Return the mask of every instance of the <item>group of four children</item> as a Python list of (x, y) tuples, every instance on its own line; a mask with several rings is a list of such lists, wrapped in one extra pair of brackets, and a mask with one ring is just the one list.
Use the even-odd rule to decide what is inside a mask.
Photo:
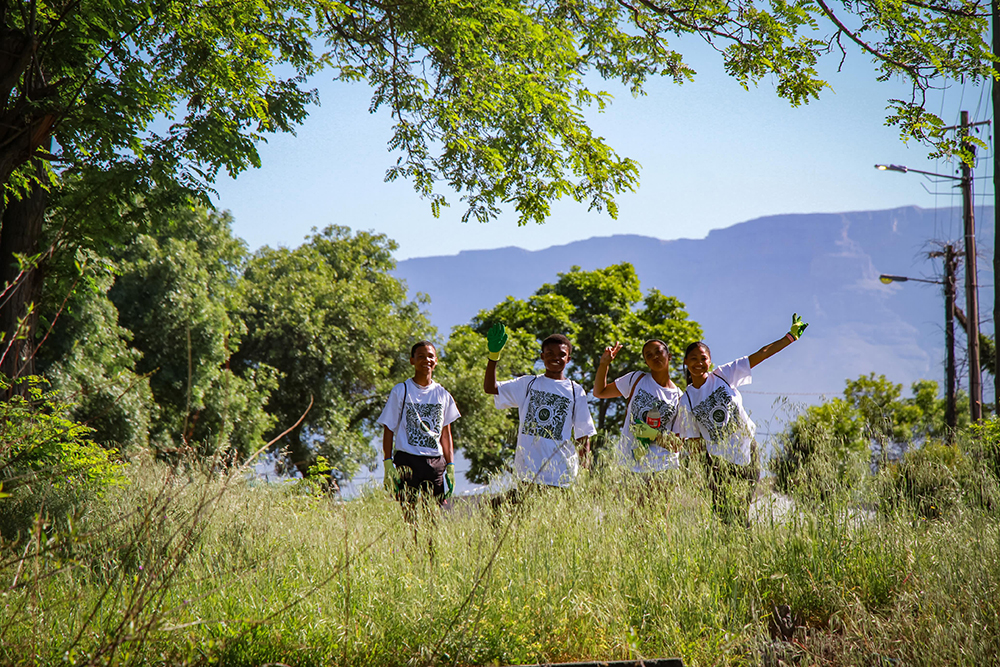
[[(666, 343), (657, 339), (646, 341), (641, 353), (648, 370), (629, 372), (608, 384), (608, 368), (622, 348), (620, 343), (606, 348), (599, 362), (593, 392), (596, 399), (627, 397), (626, 415), (618, 451), (626, 465), (635, 473), (651, 475), (680, 467), (680, 450), (703, 451), (715, 509), (727, 516), (744, 511), (758, 473), (754, 440), (755, 426), (743, 406), (739, 386), (751, 383), (751, 369), (799, 338), (808, 325), (794, 314), (789, 333), (750, 355), (713, 369), (709, 347), (701, 342), (691, 343), (683, 353), (687, 387), (683, 392), (670, 380), (670, 352)], [(496, 365), (508, 337), (502, 324), (497, 323), (487, 332), (488, 356), (483, 385), (498, 409), (518, 408), (519, 420), (513, 471), (520, 482), (553, 487), (568, 487), (588, 463), (589, 437), (596, 433), (583, 387), (565, 377), (573, 346), (563, 334), (552, 334), (541, 343), (541, 358), (545, 373), (496, 382)], [(383, 426), (384, 481), (388, 491), (395, 493), (410, 514), (420, 491), (430, 492), (441, 502), (452, 495), (455, 486), (454, 455), (450, 424), (460, 416), (451, 394), (431, 378), (438, 361), (435, 346), (428, 341), (420, 341), (411, 348), (410, 360), (415, 376), (394, 387), (378, 420)], [(745, 482), (734, 498), (734, 482)]]

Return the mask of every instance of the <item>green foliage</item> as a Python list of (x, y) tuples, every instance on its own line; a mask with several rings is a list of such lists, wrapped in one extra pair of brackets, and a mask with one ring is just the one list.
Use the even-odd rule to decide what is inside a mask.
[(149, 387), (149, 379), (138, 373), (137, 368), (141, 354), (129, 344), (133, 335), (119, 323), (119, 313), (106, 294), (115, 280), (115, 266), (111, 261), (83, 251), (58, 254), (49, 266), (44, 286), (41, 320), (47, 335), (36, 356), (37, 371), (51, 381), (53, 389), (61, 395), (68, 410), (68, 417), (93, 429), (92, 437), (106, 446), (130, 452), (148, 445), (151, 424), (158, 410)]
[[(679, 350), (702, 335), (699, 324), (688, 320), (683, 303), (652, 288), (643, 299), (639, 280), (631, 263), (622, 263), (593, 271), (583, 271), (578, 266), (560, 275), (555, 284), (544, 284), (527, 300), (509, 298), (489, 310), (480, 311), (469, 327), (456, 327), (442, 355), (447, 367), (440, 380), (447, 388), (460, 387), (458, 395), (452, 391), (463, 417), (454, 427), (456, 445), (463, 447), (472, 464), (474, 479), (481, 481), (512, 460), (513, 448), (504, 444), (517, 429), (516, 414), (498, 420), (490, 397), (480, 397), (486, 348), (485, 333), (494, 322), (503, 322), (512, 338), (522, 342), (513, 348), (509, 342), (501, 356), (497, 372), (498, 379), (534, 372), (541, 341), (552, 333), (564, 333), (574, 344), (571, 365), (566, 368), (566, 375), (589, 391), (593, 384), (597, 366), (605, 347), (621, 341), (625, 346), (609, 379), (629, 371), (646, 368), (640, 354), (644, 340), (655, 338), (663, 339), (673, 352), (672, 367), (679, 378), (682, 366)], [(624, 417), (624, 398), (597, 402), (597, 429), (617, 435)]]
[(885, 509), (906, 508), (927, 520), (953, 516), (971, 508), (994, 513), (1000, 506), (1000, 470), (998, 448), (1000, 430), (997, 419), (993, 418), (975, 425), (960, 433), (953, 445), (935, 441), (926, 442), (922, 447), (908, 451), (902, 459), (887, 466), (884, 471), (881, 490), (881, 503)]
[(824, 498), (829, 489), (842, 484), (856, 483), (861, 475), (865, 475), (869, 456), (869, 443), (861, 415), (845, 400), (837, 398), (825, 403), (807, 408), (806, 412), (791, 422), (785, 435), (780, 440), (779, 453), (770, 464), (775, 474), (777, 488), (787, 492), (794, 492), (797, 498)]
[[(36, 376), (29, 376), (15, 381), (28, 389), (0, 403), (0, 485), (5, 495), (0, 501), (0, 535), (9, 540), (29, 530), (37, 513), (44, 512), (62, 520), (76, 503), (94, 494), (99, 494), (124, 481), (123, 468), (116, 451), (103, 448), (90, 439), (93, 429), (63, 417), (70, 410), (56, 395), (47, 389), (45, 380)], [(0, 391), (8, 391), (13, 383), (3, 379), (0, 383)]]
[[(417, 653), (425, 666), (613, 661), (676, 655), (689, 665), (810, 664), (820, 655), (829, 664), (992, 664), (1000, 646), (1000, 546), (997, 513), (963, 505), (945, 521), (919, 521), (907, 508), (879, 517), (840, 503), (780, 511), (761, 502), (750, 527), (726, 527), (715, 521), (701, 476), (683, 469), (662, 488), (634, 476), (597, 471), (570, 491), (529, 494), (521, 505), (456, 504), (456, 511), (420, 515), (414, 525), (401, 528), (399, 505), (379, 492), (343, 504), (301, 493), (287, 485), (245, 484), (241, 475), (177, 474), (143, 459), (128, 467), (130, 484), (114, 488), (81, 517), (73, 532), (45, 534), (38, 541), (0, 545), (0, 577), (6, 608), (0, 619), (0, 662), (204, 665), (409, 665)], [(53, 544), (73, 548), (67, 559)]]
[[(188, 3), (174, 0), (136, 0), (132, 2), (92, 2), (81, 4), (33, 2), (22, 10), (4, 12), (4, 29), (12, 34), (11, 57), (4, 67), (4, 80), (26, 104), (15, 106), (9, 119), (15, 129), (30, 128), (37, 147), (58, 130), (59, 159), (71, 172), (87, 174), (87, 181), (103, 192), (90, 202), (127, 201), (134, 195), (174, 185), (201, 192), (222, 168), (233, 174), (260, 163), (255, 143), (271, 131), (287, 131), (303, 119), (314, 94), (299, 87), (316, 66), (309, 39), (312, 5), (298, 0)], [(6, 146), (2, 167), (15, 167), (33, 151), (10, 156), (21, 146)], [(0, 168), (0, 182), (7, 186), (9, 173)], [(279, 67), (287, 68), (288, 78), (275, 76)]]
[(108, 295), (120, 314), (120, 323), (131, 332), (133, 346), (143, 354), (136, 370), (147, 375), (159, 411), (153, 423), (152, 440), (160, 451), (171, 451), (180, 446), (195, 446), (204, 456), (227, 450), (244, 457), (264, 444), (263, 433), (274, 425), (274, 418), (263, 409), (276, 383), (275, 372), (263, 363), (237, 376), (229, 367), (231, 353), (239, 348), (245, 328), (238, 315), (243, 305), (241, 274), (248, 255), (243, 241), (232, 236), (231, 216), (188, 205), (159, 213), (154, 228), (161, 230), (157, 235), (139, 234), (134, 243), (116, 252), (121, 274)]
[(286, 450), (288, 462), (305, 474), (316, 455), (324, 455), (340, 476), (351, 477), (360, 464), (374, 458), (369, 442), (375, 432), (375, 421), (393, 384), (410, 372), (409, 347), (417, 339), (430, 338), (432, 329), (417, 302), (407, 301), (405, 286), (389, 274), (395, 265), (391, 254), (396, 244), (380, 234), (351, 231), (344, 227), (329, 227), (308, 237), (307, 242), (295, 250), (263, 248), (252, 257), (245, 272), (245, 299), (241, 314), (248, 331), (238, 351), (234, 351), (232, 367), (243, 378), (267, 364), (282, 374), (267, 404), (267, 411), (278, 419), (267, 435), (269, 439), (294, 426), (278, 443)]
[[(805, 498), (823, 498), (829, 489), (839, 485), (856, 485), (864, 478), (870, 451), (874, 449), (885, 465), (890, 458), (900, 458), (907, 449), (936, 441), (946, 435), (944, 420), (945, 400), (938, 397), (938, 387), (935, 381), (921, 380), (911, 384), (912, 398), (901, 398), (902, 386), (888, 381), (885, 376), (872, 374), (847, 381), (843, 398), (836, 398), (816, 406), (811, 406), (792, 421), (779, 441), (778, 452), (771, 465), (779, 488)], [(959, 409), (960, 424), (967, 424), (966, 411)]]
[(903, 135), (929, 141), (941, 152), (967, 151), (934, 113), (923, 108), (923, 94), (939, 77), (987, 82), (993, 75), (986, 14), (960, 2), (930, 5), (918, 3), (772, 1), (716, 0), (694, 3), (671, 0), (637, 3), (582, 0), (571, 3), (524, 2), (517, 4), (436, 1), (405, 4), (365, 4), (363, 12), (343, 7), (327, 14), (319, 26), (332, 43), (329, 58), (340, 79), (365, 79), (375, 88), (371, 107), (391, 106), (396, 121), (390, 147), (402, 153), (386, 178), (408, 177), (436, 214), (447, 201), (435, 186), (444, 182), (462, 194), (467, 207), (464, 217), (485, 221), (499, 214), (501, 204), (511, 203), (522, 223), (545, 220), (552, 201), (567, 196), (616, 215), (615, 195), (636, 185), (637, 164), (615, 154), (586, 124), (583, 113), (590, 104), (602, 110), (611, 96), (591, 87), (592, 73), (622, 82), (638, 96), (649, 77), (667, 76), (680, 84), (696, 76), (674, 44), (693, 36), (707, 40), (721, 55), (725, 71), (747, 89), (763, 80), (773, 81), (776, 93), (794, 105), (808, 103), (830, 86), (817, 71), (823, 56), (837, 50), (846, 59), (847, 43), (875, 62), (880, 80), (901, 78), (914, 86), (911, 100), (892, 100), (889, 122), (900, 126)]

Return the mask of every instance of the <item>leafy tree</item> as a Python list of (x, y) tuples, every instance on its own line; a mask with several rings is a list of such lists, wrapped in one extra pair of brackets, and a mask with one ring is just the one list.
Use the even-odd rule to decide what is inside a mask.
[[(553, 333), (564, 333), (574, 342), (573, 361), (566, 371), (568, 377), (590, 390), (600, 357), (605, 347), (620, 340), (626, 347), (616, 360), (612, 373), (646, 368), (640, 354), (643, 342), (651, 338), (663, 339), (672, 350), (675, 379), (679, 379), (682, 362), (678, 350), (702, 336), (700, 325), (687, 319), (683, 303), (652, 288), (643, 299), (639, 280), (631, 263), (624, 263), (584, 272), (579, 266), (559, 275), (555, 283), (542, 285), (528, 300), (508, 298), (490, 310), (481, 311), (468, 327), (455, 328), (442, 355), (443, 372), (438, 374), (447, 388), (457, 387), (459, 393), (452, 392), (463, 418), (454, 427), (456, 445), (462, 447), (472, 463), (471, 479), (482, 481), (512, 458), (513, 451), (507, 444), (511, 433), (516, 433), (516, 416), (496, 419), (491, 400), (482, 393), (482, 381), (485, 333), (494, 322), (504, 322), (511, 339), (501, 356), (498, 377), (517, 375), (535, 371), (541, 341)], [(616, 434), (624, 418), (624, 398), (597, 402), (597, 428), (606, 433)]]
[[(303, 79), (314, 71), (316, 60), (309, 41), (313, 4), (296, 0), (207, 0), (61, 1), (30, 0), (0, 4), (0, 99), (5, 122), (0, 130), (0, 184), (4, 188), (2, 226), (0, 230), (0, 284), (15, 286), (0, 309), (0, 329), (8, 346), (0, 370), (10, 376), (31, 372), (34, 330), (43, 274), (37, 268), (45, 256), (41, 230), (54, 180), (49, 161), (59, 164), (62, 180), (78, 176), (75, 204), (61, 207), (56, 226), (71, 235), (89, 236), (89, 243), (113, 244), (124, 225), (117, 214), (134, 207), (135, 195), (153, 193), (176, 201), (184, 193), (203, 193), (221, 168), (233, 175), (260, 162), (254, 144), (269, 132), (290, 129), (303, 118), (314, 93), (302, 88)], [(284, 80), (274, 74), (280, 65), (290, 74)]]
[(53, 378), (57, 387), (78, 401), (72, 415), (94, 427), (96, 440), (131, 445), (153, 444), (161, 453), (193, 445), (204, 455), (223, 449), (242, 456), (263, 445), (263, 433), (275, 420), (262, 409), (274, 384), (274, 371), (264, 365), (238, 378), (228, 367), (231, 351), (238, 348), (245, 329), (237, 315), (242, 305), (242, 270), (249, 256), (243, 242), (232, 236), (230, 216), (187, 204), (157, 214), (148, 227), (160, 230), (158, 235), (139, 234), (128, 244), (111, 252), (109, 259), (83, 255), (91, 262), (52, 263), (47, 289), (56, 292), (44, 300), (43, 322), (52, 321), (52, 334), (40, 350), (40, 367)]
[(237, 375), (229, 368), (231, 354), (239, 348), (245, 328), (238, 316), (243, 304), (241, 274), (248, 255), (244, 242), (232, 236), (230, 215), (213, 213), (201, 206), (188, 206), (161, 213), (153, 227), (162, 230), (158, 235), (139, 234), (135, 242), (116, 254), (121, 273), (108, 295), (120, 314), (121, 324), (131, 332), (133, 346), (143, 354), (135, 369), (147, 376), (158, 408), (152, 427), (153, 442), (161, 452), (194, 445), (203, 456), (227, 449), (242, 457), (264, 445), (263, 434), (275, 421), (264, 409), (277, 374), (265, 364)]
[(158, 410), (150, 390), (148, 378), (136, 370), (142, 354), (130, 345), (132, 334), (120, 324), (118, 311), (107, 295), (115, 279), (115, 265), (110, 260), (79, 251), (71, 263), (66, 252), (50, 265), (42, 297), (40, 320), (46, 333), (37, 355), (39, 372), (49, 379), (69, 409), (68, 418), (94, 429), (91, 438), (107, 447), (113, 447), (126, 452), (149, 445), (150, 426)]
[[(388, 273), (396, 266), (391, 256), (397, 245), (383, 235), (332, 226), (307, 238), (307, 242), (295, 250), (263, 248), (254, 255), (246, 268), (246, 301), (241, 314), (248, 332), (233, 360), (233, 368), (243, 377), (268, 364), (282, 373), (277, 386), (266, 407), (278, 420), (268, 434), (269, 439), (294, 426), (278, 443), (286, 450), (287, 458), (304, 476), (318, 455), (323, 455), (340, 476), (351, 477), (360, 463), (372, 460), (371, 438), (376, 434), (375, 422), (391, 386), (410, 373), (409, 347), (416, 340), (430, 337), (433, 332), (417, 302), (407, 301), (405, 286)], [(312, 403), (303, 421), (295, 425)]]

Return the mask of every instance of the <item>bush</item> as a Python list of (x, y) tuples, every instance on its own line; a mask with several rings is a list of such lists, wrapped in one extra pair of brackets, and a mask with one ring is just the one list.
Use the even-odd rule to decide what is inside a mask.
[(771, 461), (771, 468), (775, 475), (775, 488), (802, 499), (824, 500), (834, 489), (855, 487), (867, 474), (868, 440), (864, 434), (864, 425), (860, 414), (843, 399), (834, 400), (817, 406), (811, 406), (794, 420), (776, 447), (777, 453)]
[(9, 399), (0, 403), (0, 484), (6, 496), (0, 500), (0, 534), (7, 539), (30, 528), (36, 515), (42, 510), (59, 520), (78, 502), (124, 480), (123, 467), (115, 450), (106, 449), (90, 440), (93, 429), (65, 418), (67, 407), (58, 402), (54, 394), (46, 392), (46, 381), (35, 375), (12, 382), (0, 379), (0, 391), (8, 392), (17, 384), (17, 392)]
[(924, 519), (937, 519), (957, 511), (970, 510), (993, 512), (1000, 504), (1000, 480), (996, 466), (1000, 429), (995, 419), (962, 432), (954, 445), (932, 440), (910, 451), (899, 461), (888, 466), (885, 471), (887, 484), (881, 492), (883, 507), (894, 508), (904, 503)]

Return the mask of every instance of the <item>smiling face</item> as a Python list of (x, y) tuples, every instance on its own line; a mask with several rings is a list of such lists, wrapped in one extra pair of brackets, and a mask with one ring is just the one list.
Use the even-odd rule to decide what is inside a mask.
[(711, 368), (711, 358), (709, 349), (703, 345), (697, 345), (689, 350), (685, 356), (684, 363), (688, 371), (692, 377), (701, 378), (706, 378)]
[(438, 362), (436, 351), (433, 345), (428, 344), (417, 347), (410, 358), (410, 362), (417, 372), (422, 372), (431, 375)]
[(564, 343), (559, 343), (551, 342), (542, 347), (541, 359), (546, 370), (545, 376), (557, 379), (562, 378), (564, 370), (570, 359), (571, 354), (569, 346)]
[(662, 342), (655, 340), (646, 342), (642, 350), (642, 356), (650, 371), (655, 372), (669, 369), (669, 364), (671, 358), (669, 352)]

